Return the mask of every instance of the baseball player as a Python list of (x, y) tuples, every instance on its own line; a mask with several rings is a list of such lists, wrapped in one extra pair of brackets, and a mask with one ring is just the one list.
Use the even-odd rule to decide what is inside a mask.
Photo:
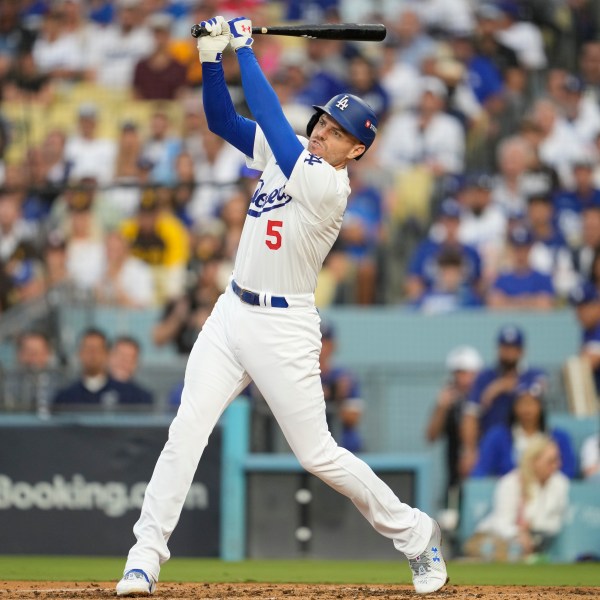
[[(319, 356), (321, 347), (320, 318), (313, 301), (317, 275), (339, 231), (350, 190), (346, 165), (350, 160), (359, 158), (373, 142), (378, 124), (372, 109), (360, 99), (347, 93), (336, 96), (323, 106), (317, 106), (307, 126), (308, 139), (297, 137), (284, 116), (278, 98), (264, 76), (252, 50), (251, 22), (242, 16), (228, 22), (219, 16), (202, 23), (211, 35), (199, 38), (198, 46), (203, 75), (203, 104), (210, 129), (246, 154), (248, 167), (263, 171), (248, 209), (231, 281), (212, 311), (190, 353), (180, 408), (171, 425), (168, 440), (156, 464), (134, 532), (137, 542), (129, 552), (124, 573), (116, 588), (117, 595), (152, 594), (162, 565), (170, 556), (167, 543), (177, 521), (203, 451), (221, 413), (252, 379), (260, 390), (302, 467), (350, 499), (377, 531), (393, 541), (396, 548), (408, 557), (417, 593), (431, 593), (443, 587), (447, 579), (439, 526), (426, 514), (401, 502), (364, 462), (336, 444), (327, 427), (324, 397), (319, 374)], [(237, 52), (245, 98), (256, 122), (236, 114), (225, 81), (220, 58), (228, 44)]]

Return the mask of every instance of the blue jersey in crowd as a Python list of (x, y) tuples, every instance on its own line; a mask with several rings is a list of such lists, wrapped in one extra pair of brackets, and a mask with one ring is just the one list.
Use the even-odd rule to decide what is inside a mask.
[[(498, 395), (489, 407), (481, 407), (482, 395), (485, 389), (496, 379), (502, 375), (500, 371), (497, 367), (491, 367), (483, 370), (476, 379), (472, 388), (468, 403), (476, 406), (479, 412), (479, 423), (480, 435), (483, 436), (493, 425), (508, 423), (512, 407), (515, 397), (515, 391), (502, 393)], [(524, 368), (518, 372), (518, 382), (516, 388), (525, 387), (532, 387), (536, 381), (546, 381), (546, 374), (542, 369), (536, 368)]]
[(70, 405), (111, 408), (121, 405), (150, 405), (153, 401), (152, 394), (133, 382), (119, 382), (109, 377), (103, 387), (96, 391), (91, 391), (79, 380), (58, 392), (54, 398), (53, 405), (61, 406)]
[(509, 296), (514, 297), (522, 295), (537, 294), (546, 293), (553, 296), (555, 294), (551, 276), (539, 272), (535, 270), (529, 270), (523, 273), (511, 272), (503, 273), (497, 278), (492, 287), (493, 289), (498, 290)]

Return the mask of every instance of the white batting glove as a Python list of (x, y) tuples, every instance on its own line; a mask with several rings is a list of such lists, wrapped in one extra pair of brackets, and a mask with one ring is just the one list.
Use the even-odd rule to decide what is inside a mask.
[(252, 24), (251, 20), (245, 17), (238, 17), (227, 22), (231, 33), (230, 45), (236, 52), (239, 48), (246, 47), (251, 47), (253, 43), (252, 32)]
[(202, 36), (198, 38), (197, 46), (199, 53), (199, 58), (201, 63), (208, 62), (221, 62), (223, 53), (229, 42), (230, 38), (230, 31), (228, 22), (221, 16), (216, 16), (207, 21), (203, 21), (199, 24), (208, 31), (209, 35)]

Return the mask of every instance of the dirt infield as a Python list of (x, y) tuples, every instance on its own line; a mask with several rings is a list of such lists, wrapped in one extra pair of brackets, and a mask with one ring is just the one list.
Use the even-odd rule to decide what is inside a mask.
[[(238, 584), (190, 583), (182, 584), (165, 582), (160, 584), (153, 598), (164, 600), (281, 600), (360, 600), (368, 598), (377, 598), (394, 600), (418, 599), (411, 587), (407, 586), (263, 584), (250, 583)], [(443, 600), (452, 598), (470, 600), (480, 598), (488, 600), (509, 600), (530, 598), (534, 600), (590, 600), (599, 594), (599, 588), (583, 587), (479, 586), (456, 586), (449, 584), (444, 590), (430, 597)], [(0, 581), (0, 600), (24, 599), (45, 600), (53, 599), (72, 600), (115, 597), (114, 588), (115, 582), (94, 583), (74, 582), (62, 582)]]

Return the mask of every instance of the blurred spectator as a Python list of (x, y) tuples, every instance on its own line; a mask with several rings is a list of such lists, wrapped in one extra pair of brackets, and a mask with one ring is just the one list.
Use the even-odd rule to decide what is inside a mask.
[(377, 115), (380, 127), (388, 113), (390, 106), (390, 99), (388, 93), (380, 83), (380, 77), (379, 70), (375, 62), (363, 54), (358, 54), (350, 59), (349, 66), (349, 82), (347, 91), (356, 95), (369, 104)]
[(600, 479), (600, 434), (594, 434), (585, 439), (581, 448), (580, 455), (580, 463), (582, 476), (586, 479), (595, 480)]
[(434, 408), (431, 413), (427, 427), (426, 436), (430, 443), (444, 437), (446, 441), (446, 476), (444, 508), (448, 511), (443, 521), (447, 529), (454, 529), (458, 523), (459, 513), (460, 485), (462, 478), (459, 468), (459, 458), (461, 454), (461, 446), (460, 427), (464, 407), (476, 377), (483, 366), (483, 361), (477, 350), (469, 346), (459, 346), (452, 349), (446, 357), (447, 381), (439, 390)]
[(53, 4), (48, 10), (43, 19), (41, 29), (33, 45), (32, 52), (35, 65), (40, 72), (49, 76), (54, 80), (78, 81), (86, 77), (86, 54), (81, 51), (76, 37), (67, 32), (64, 25), (62, 9), (60, 5)]
[(414, 113), (399, 113), (391, 116), (382, 134), (378, 149), (379, 162), (381, 166), (392, 171), (404, 171), (415, 165), (422, 164), (428, 168), (432, 176), (440, 176), (450, 173), (460, 173), (463, 168), (465, 141), (464, 131), (457, 119), (445, 113), (444, 109), (447, 97), (447, 90), (443, 82), (437, 78), (430, 77), (423, 79), (419, 104)]
[(552, 201), (548, 195), (532, 195), (528, 200), (526, 222), (532, 236), (533, 241), (529, 257), (530, 264), (533, 269), (552, 278), (553, 287), (560, 298), (566, 298), (569, 292), (577, 282), (578, 277), (572, 266), (571, 254), (555, 220)]
[(72, 164), (65, 156), (65, 152), (67, 137), (66, 133), (61, 129), (50, 128), (47, 133), (41, 144), (41, 150), (42, 158), (45, 168), (45, 181), (44, 190), (50, 205), (69, 180)]
[(459, 230), (461, 214), (461, 205), (453, 199), (447, 199), (442, 202), (436, 224), (432, 227), (428, 238), (417, 247), (409, 263), (406, 285), (406, 295), (409, 300), (418, 300), (423, 294), (432, 290), (436, 281), (439, 282), (438, 272), (439, 268), (438, 258), (445, 250), (455, 250), (462, 259), (459, 265), (460, 283), (465, 284), (473, 290), (480, 289), (482, 270), (481, 259), (476, 249), (469, 245), (461, 243), (459, 239)]
[(396, 18), (392, 19), (389, 28), (392, 35), (391, 40), (391, 46), (394, 50), (394, 62), (400, 63), (410, 66), (418, 72), (421, 68), (423, 60), (435, 53), (438, 42), (431, 37), (427, 32), (422, 19), (418, 11), (409, 7), (397, 13)]
[(170, 193), (167, 188), (149, 187), (143, 190), (138, 211), (134, 217), (123, 222), (120, 229), (124, 237), (130, 244), (132, 255), (142, 260), (152, 267), (156, 297), (159, 303), (171, 298), (181, 295), (185, 281), (185, 269), (189, 259), (190, 245), (188, 232), (178, 219), (168, 208), (168, 199), (163, 196), (162, 192)]
[(333, 359), (336, 349), (336, 332), (332, 324), (323, 322), (321, 326), (322, 346), (319, 363), (329, 426), (339, 445), (352, 452), (360, 452), (365, 450), (363, 440), (359, 430), (360, 423), (364, 409), (364, 402), (361, 397), (360, 387), (356, 375), (347, 368), (334, 363)]
[(184, 294), (167, 302), (161, 320), (153, 327), (152, 336), (154, 343), (158, 346), (172, 344), (178, 353), (186, 355), (190, 353), (196, 339), (222, 290), (218, 280), (220, 260), (214, 257), (205, 261), (199, 270), (196, 281)]
[(569, 480), (560, 470), (560, 454), (556, 442), (545, 436), (541, 436), (528, 446), (520, 461), (519, 466), (500, 478), (496, 484), (491, 512), (478, 523), (475, 535), (465, 543), (466, 555), (489, 560), (517, 562), (526, 559), (534, 559), (535, 555), (546, 551), (550, 543), (561, 530), (565, 522), (569, 498)]
[(5, 78), (2, 93), (2, 99), (7, 102), (31, 103), (44, 105), (48, 105), (52, 99), (53, 88), (50, 74), (41, 71), (36, 64), (31, 50), (22, 50), (17, 55), (12, 65)]
[(538, 151), (541, 162), (555, 170), (559, 177), (561, 185), (569, 190), (574, 184), (573, 165), (588, 153), (585, 143), (579, 137), (574, 127), (562, 116), (553, 102), (542, 98), (535, 102), (532, 111), (533, 123), (537, 126), (540, 136)]
[(534, 238), (526, 227), (519, 227), (512, 230), (509, 235), (509, 265), (503, 269), (491, 287), (487, 295), (487, 305), (494, 309), (549, 310), (555, 306), (555, 292), (551, 276), (532, 269), (530, 265), (530, 254)]
[(90, 62), (95, 72), (95, 81), (102, 86), (110, 89), (126, 91), (132, 86), (134, 68), (138, 61), (151, 53), (154, 46), (154, 42), (151, 31), (141, 22), (142, 18), (141, 8), (142, 0), (116, 0), (117, 14), (115, 22), (104, 29), (102, 35), (95, 37), (91, 53)]
[(241, 152), (218, 136), (214, 134), (205, 128), (202, 136), (203, 150), (204, 154), (200, 164), (196, 165), (195, 172), (196, 187), (192, 198), (189, 204), (189, 214), (193, 220), (194, 224), (202, 224), (209, 220), (215, 220), (228, 197), (235, 193), (242, 169), (245, 164), (245, 158)]
[(583, 80), (578, 76), (563, 71), (559, 73), (559, 83), (555, 99), (558, 103), (566, 120), (573, 126), (580, 140), (586, 144), (591, 145), (596, 137), (600, 132), (600, 108), (591, 96), (585, 94), (585, 86)]
[(152, 164), (152, 183), (169, 186), (175, 184), (175, 162), (178, 155), (181, 151), (181, 139), (171, 131), (171, 118), (165, 107), (158, 107), (151, 115), (148, 137), (143, 142), (141, 156)]
[(600, 207), (600, 190), (596, 187), (593, 177), (594, 162), (589, 158), (581, 158), (574, 163), (573, 170), (574, 187), (570, 189), (562, 189), (555, 195), (554, 204), (555, 218), (562, 234), (572, 247), (576, 247), (581, 243), (582, 227), (582, 214), (589, 207)]
[(491, 199), (493, 203), (503, 207), (507, 215), (526, 211), (526, 199), (531, 195), (537, 193), (548, 192), (540, 184), (535, 176), (528, 171), (533, 159), (533, 150), (529, 144), (524, 138), (517, 136), (512, 136), (502, 140), (497, 149), (498, 175), (494, 180)]
[(67, 259), (67, 244), (65, 239), (59, 231), (54, 231), (49, 233), (43, 252), (43, 256), (45, 269), (46, 289), (50, 290), (59, 286), (64, 287), (70, 286), (73, 283), (68, 272)]
[(186, 70), (184, 66), (173, 58), (169, 48), (170, 42), (170, 35), (171, 19), (166, 13), (154, 13), (148, 20), (148, 24), (153, 31), (155, 44), (153, 52), (147, 57), (141, 59), (135, 66), (132, 85), (135, 98), (143, 100), (174, 100), (180, 98), (186, 87)]
[(532, 386), (523, 385), (518, 387), (508, 422), (492, 426), (482, 438), (479, 447), (479, 459), (469, 476), (476, 477), (494, 477), (504, 475), (516, 467), (530, 444), (539, 437), (547, 434), (553, 439), (560, 451), (561, 463), (561, 470), (568, 478), (574, 478), (577, 474), (577, 461), (571, 440), (567, 432), (559, 428), (547, 429), (547, 414), (542, 386), (535, 382)]
[[(574, 307), (581, 333), (580, 356), (591, 369), (595, 383), (596, 393), (600, 393), (600, 293), (597, 283), (590, 281), (578, 285), (572, 289), (569, 295), (570, 304)], [(596, 254), (594, 262), (596, 269), (600, 269), (600, 254)]]
[(482, 306), (482, 301), (473, 288), (465, 279), (464, 255), (459, 250), (452, 248), (443, 248), (435, 259), (437, 263), (435, 277), (431, 288), (427, 290), (416, 300), (415, 305), (419, 311), (425, 314), (438, 314), (451, 312), (463, 309)]
[(545, 68), (547, 64), (542, 34), (538, 26), (530, 21), (520, 20), (518, 3), (510, 0), (497, 4), (503, 14), (503, 19), (500, 23), (500, 27), (496, 34), (501, 43), (515, 51), (520, 64), (529, 71), (537, 71)]
[(129, 383), (117, 381), (108, 372), (109, 348), (109, 342), (106, 336), (100, 329), (91, 328), (84, 331), (80, 337), (78, 355), (80, 366), (80, 375), (73, 383), (59, 390), (51, 403), (54, 410), (79, 410), (92, 409), (108, 411), (114, 410), (121, 406), (149, 406), (151, 399), (145, 391)]
[(83, 58), (86, 71), (86, 78), (90, 79), (92, 75), (89, 71), (90, 67), (89, 58), (96, 38), (104, 34), (104, 29), (98, 26), (93, 20), (88, 18), (88, 3), (81, 0), (55, 0), (51, 3), (57, 6), (60, 12), (64, 33), (75, 39), (77, 46), (79, 55)]
[(332, 252), (341, 252), (350, 264), (352, 294), (346, 299), (351, 303), (366, 305), (373, 304), (376, 300), (378, 268), (378, 247), (383, 238), (383, 199), (380, 191), (374, 185), (369, 182), (367, 166), (363, 167), (360, 163), (354, 163), (348, 168), (352, 192), (348, 200), (344, 219), (338, 239), (332, 248)]
[(488, 173), (474, 173), (467, 176), (457, 195), (462, 208), (460, 221), (459, 238), (461, 242), (474, 247), (480, 255), (482, 263), (482, 274), (485, 286), (489, 285), (495, 278), (499, 258), (504, 247), (507, 228), (507, 217), (503, 209), (492, 201), (493, 180)]
[(127, 384), (130, 389), (137, 390), (141, 403), (148, 404), (153, 404), (153, 394), (147, 390), (136, 382), (136, 375), (138, 371), (141, 351), (140, 345), (136, 339), (130, 336), (123, 335), (116, 338), (111, 346), (108, 361), (110, 376), (115, 380)]
[(150, 266), (138, 258), (131, 256), (128, 242), (119, 231), (111, 231), (104, 237), (105, 249), (105, 259), (103, 272), (100, 279), (95, 287), (95, 296), (98, 303), (114, 306), (141, 309), (151, 307), (155, 304), (154, 283), (152, 272)]
[(582, 46), (581, 54), (579, 57), (579, 65), (580, 73), (585, 85), (587, 91), (597, 102), (600, 101), (600, 40), (594, 40), (586, 43)]
[(55, 355), (49, 337), (41, 331), (29, 330), (20, 334), (17, 339), (16, 368), (6, 374), (3, 384), (4, 391), (2, 405), (3, 410), (22, 412), (35, 412), (42, 418), (49, 416), (50, 401), (58, 387), (60, 382), (60, 376)]
[(521, 385), (531, 387), (535, 382), (545, 387), (546, 383), (546, 374), (542, 369), (525, 366), (525, 336), (522, 330), (514, 325), (505, 325), (499, 330), (497, 338), (497, 353), (496, 364), (481, 371), (474, 384), (465, 408), (461, 425), (461, 438), (463, 446), (460, 468), (461, 474), (465, 477), (471, 472), (478, 459), (478, 443), (492, 426), (508, 422), (514, 401), (517, 388)]
[(15, 189), (10, 189), (4, 188), (0, 190), (0, 260), (8, 261), (17, 253), (29, 256), (34, 254), (35, 249), (36, 233), (37, 233), (35, 225), (25, 220), (22, 216), (21, 201), (22, 203), (22, 191)]
[(112, 182), (117, 148), (114, 140), (107, 138), (102, 138), (97, 136), (98, 122), (98, 107), (92, 103), (84, 103), (79, 106), (78, 114), (77, 133), (69, 136), (66, 143), (64, 158), (72, 165), (70, 173), (71, 178), (78, 179), (85, 177), (94, 177), (100, 185), (106, 185)]

